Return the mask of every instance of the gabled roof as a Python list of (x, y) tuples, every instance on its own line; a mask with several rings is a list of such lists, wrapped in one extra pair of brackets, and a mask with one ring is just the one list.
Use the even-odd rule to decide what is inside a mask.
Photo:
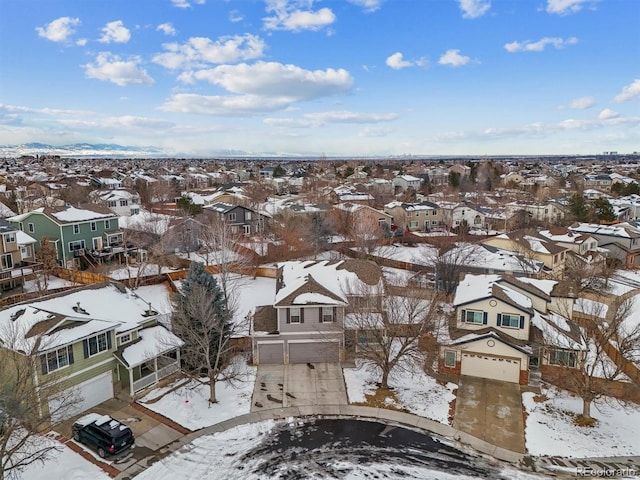
[(584, 350), (586, 346), (583, 341), (580, 327), (570, 320), (564, 317), (554, 313), (545, 315), (536, 312), (532, 319), (532, 326), (536, 328), (532, 329), (531, 338), (533, 342), (558, 348), (574, 350)]
[(478, 330), (464, 335), (450, 342), (449, 345), (461, 345), (485, 339), (492, 339), (500, 342), (510, 347), (527, 355), (531, 354), (531, 350), (524, 345), (519, 345), (515, 343), (515, 339), (491, 327), (487, 327), (486, 329)]
[(322, 305), (348, 305), (348, 295), (361, 295), (374, 289), (381, 293), (382, 279), (381, 269), (374, 263), (364, 260), (351, 259), (337, 262), (329, 261), (301, 261), (285, 262), (278, 265), (278, 274), (274, 306), (315, 304)]
[(533, 311), (531, 299), (525, 295), (512, 289), (505, 285), (499, 283), (503, 278), (499, 275), (479, 275), (467, 274), (457, 287), (453, 303), (454, 306), (459, 307), (489, 298), (495, 298), (519, 310), (532, 315)]
[(172, 350), (185, 344), (181, 339), (161, 325), (141, 329), (138, 334), (140, 336), (134, 341), (118, 348), (114, 355), (122, 363), (129, 368), (139, 365), (162, 354)]
[(94, 204), (87, 204), (76, 207), (69, 205), (61, 207), (42, 207), (26, 213), (9, 218), (8, 220), (12, 222), (21, 222), (33, 214), (40, 214), (44, 215), (58, 225), (72, 224), (97, 220), (118, 219), (117, 215), (105, 206)]

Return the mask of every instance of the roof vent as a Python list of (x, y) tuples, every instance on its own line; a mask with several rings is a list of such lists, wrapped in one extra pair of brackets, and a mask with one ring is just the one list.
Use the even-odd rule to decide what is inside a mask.
[(77, 302), (75, 306), (71, 308), (77, 313), (80, 313), (85, 315), (89, 315), (89, 314), (85, 309), (80, 306), (80, 302)]
[(148, 308), (142, 315), (145, 317), (149, 317), (154, 316), (158, 314), (158, 312), (152, 309), (151, 302), (148, 302)]

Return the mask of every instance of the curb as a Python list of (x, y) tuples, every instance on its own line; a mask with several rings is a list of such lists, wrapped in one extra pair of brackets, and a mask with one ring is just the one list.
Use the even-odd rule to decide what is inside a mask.
[(185, 435), (191, 434), (193, 431), (160, 414), (136, 402), (131, 402), (131, 407), (160, 422), (168, 426), (182, 434)]

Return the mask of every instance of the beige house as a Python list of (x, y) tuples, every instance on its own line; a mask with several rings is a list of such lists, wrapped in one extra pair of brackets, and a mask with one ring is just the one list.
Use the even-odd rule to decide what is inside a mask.
[(546, 272), (550, 276), (554, 278), (562, 278), (565, 267), (565, 262), (568, 249), (553, 242), (547, 238), (533, 231), (520, 230), (513, 232), (507, 233), (486, 239), (481, 243), (521, 254), (527, 259), (540, 261), (544, 263)]
[(443, 228), (443, 210), (436, 204), (431, 202), (425, 201), (418, 203), (408, 203), (396, 201), (384, 205), (384, 212), (390, 215), (393, 219), (393, 225), (404, 230), (413, 231), (424, 231), (439, 230)]

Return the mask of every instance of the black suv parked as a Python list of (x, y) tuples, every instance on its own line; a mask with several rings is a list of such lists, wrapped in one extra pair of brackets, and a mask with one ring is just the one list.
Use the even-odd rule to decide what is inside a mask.
[(130, 428), (107, 415), (100, 415), (93, 412), (82, 417), (75, 422), (72, 427), (73, 437), (75, 441), (80, 442), (95, 448), (100, 457), (104, 458), (110, 455), (115, 455), (123, 451), (128, 448), (133, 448), (134, 444), (134, 435)]

